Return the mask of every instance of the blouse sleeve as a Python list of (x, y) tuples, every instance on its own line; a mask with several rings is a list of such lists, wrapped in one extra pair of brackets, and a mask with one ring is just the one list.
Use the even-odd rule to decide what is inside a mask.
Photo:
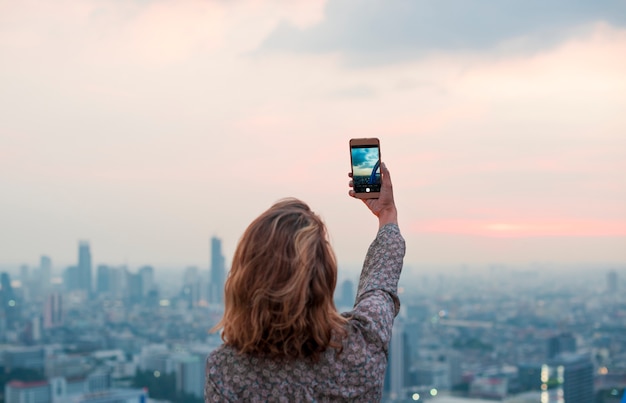
[(397, 288), (400, 274), (402, 269), (405, 250), (405, 242), (396, 224), (387, 224), (380, 229), (375, 239), (369, 247), (364, 263), (359, 282), (354, 309), (351, 313), (352, 319), (360, 322), (359, 326), (364, 332), (365, 337), (386, 351), (390, 340), (393, 321), (399, 311), (400, 303), (397, 293)]

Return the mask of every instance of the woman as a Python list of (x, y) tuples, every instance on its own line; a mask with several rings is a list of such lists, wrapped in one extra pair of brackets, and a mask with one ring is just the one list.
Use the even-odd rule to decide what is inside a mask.
[[(315, 401), (381, 401), (382, 390), (393, 321), (399, 310), (397, 284), (402, 267), (405, 245), (397, 224), (397, 215), (389, 172), (382, 163), (382, 182), (380, 198), (363, 200), (379, 222), (379, 231), (366, 256), (359, 283), (355, 305), (352, 311), (340, 315), (334, 306), (333, 297), (337, 276), (337, 266), (323, 222), (301, 201), (289, 199), (278, 202), (250, 224), (238, 244), (225, 287), (225, 313), (216, 329), (222, 329), (224, 344), (209, 355), (206, 366), (205, 401), (279, 401), (292, 402)], [(354, 189), (348, 193), (354, 197)]]

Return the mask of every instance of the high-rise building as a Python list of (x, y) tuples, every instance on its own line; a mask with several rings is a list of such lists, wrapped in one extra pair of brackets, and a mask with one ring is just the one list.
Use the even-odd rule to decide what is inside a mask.
[(0, 291), (3, 293), (1, 294), (4, 299), (3, 303), (4, 302), (8, 302), (6, 301), (10, 298), (14, 298), (14, 294), (9, 274), (6, 272), (4, 272), (0, 274)]
[(593, 364), (591, 360), (588, 356), (580, 354), (563, 353), (556, 357), (548, 363), (548, 367), (551, 371), (549, 372), (555, 373), (557, 384), (562, 385), (563, 394), (563, 398), (566, 403), (586, 403), (594, 401), (594, 377)]
[(177, 392), (181, 392), (199, 398), (203, 397), (205, 376), (204, 360), (194, 355), (182, 355), (177, 357), (173, 357), (176, 380), (176, 384), (175, 382)]
[(28, 283), (30, 279), (30, 273), (29, 266), (27, 265), (21, 265), (20, 268), (20, 278), (22, 285), (24, 285)]
[(222, 251), (222, 240), (216, 237), (211, 237), (211, 260), (210, 273), (209, 294), (208, 292), (209, 299), (209, 303), (216, 304), (222, 304), (224, 297), (225, 271), (225, 260)]
[(141, 278), (142, 286), (142, 297), (147, 296), (150, 291), (155, 288), (154, 277), (154, 270), (152, 266), (144, 266), (139, 269), (139, 274)]
[(44, 320), (44, 329), (49, 329), (58, 327), (63, 325), (64, 320), (63, 301), (62, 294), (58, 293), (51, 293), (46, 299), (44, 305), (44, 310), (43, 314)]
[[(6, 338), (6, 334), (7, 328), (6, 320), (5, 311), (3, 306), (0, 306), (0, 343), (4, 342)], [(0, 301), (1, 303), (1, 298)]]
[(140, 273), (127, 273), (127, 295), (128, 299), (131, 304), (136, 304), (141, 303), (143, 296), (143, 286), (142, 277)]
[(408, 336), (404, 329), (404, 324), (399, 320), (395, 320), (392, 331), (392, 337), (390, 342), (387, 368), (385, 376), (383, 392), (389, 400), (400, 400), (404, 398), (403, 394), (405, 388), (409, 385), (410, 371), (409, 373), (410, 359), (410, 353), (408, 343)]
[(520, 385), (521, 390), (525, 391), (532, 390), (540, 390), (542, 383), (541, 377), (542, 369), (542, 363), (527, 362), (517, 364), (518, 372), (518, 377)]
[(7, 328), (12, 328), (20, 319), (20, 301), (18, 301), (12, 286), (10, 277), (8, 273), (4, 272), (0, 275), (0, 303), (4, 312), (4, 319)]
[(352, 308), (355, 302), (354, 285), (351, 280), (347, 279), (347, 280), (343, 281), (341, 285), (341, 296), (339, 300), (339, 306), (347, 308)]
[(50, 288), (51, 283), (52, 269), (52, 262), (50, 257), (43, 255), (40, 258), (39, 272), (41, 289), (45, 291)]
[(577, 348), (575, 336), (571, 333), (565, 332), (553, 336), (548, 338), (547, 343), (547, 355), (548, 359), (552, 359), (562, 353), (575, 353)]
[(189, 267), (185, 270), (183, 281), (183, 288), (181, 292), (182, 298), (186, 301), (188, 309), (190, 309), (194, 306), (198, 305), (202, 297), (201, 292), (201, 286), (203, 282), (199, 275), (198, 268), (193, 266)]
[(79, 270), (77, 266), (68, 266), (63, 273), (63, 284), (66, 291), (72, 291), (80, 289), (80, 279)]
[(109, 266), (105, 265), (98, 265), (96, 273), (96, 293), (101, 294), (111, 291), (111, 271)]
[(128, 295), (128, 288), (132, 286), (129, 284), (131, 275), (124, 266), (119, 267), (115, 267), (107, 265), (98, 265), (96, 272), (96, 285), (95, 289), (98, 294), (104, 294), (108, 293), (112, 295), (120, 298)]
[(128, 270), (126, 266), (119, 266), (117, 267), (110, 267), (109, 272), (109, 290), (115, 297), (121, 298), (125, 296), (126, 291), (128, 288)]
[(91, 257), (90, 246), (87, 241), (79, 241), (78, 267), (78, 283), (79, 289), (84, 290), (89, 294), (92, 292), (92, 261)]

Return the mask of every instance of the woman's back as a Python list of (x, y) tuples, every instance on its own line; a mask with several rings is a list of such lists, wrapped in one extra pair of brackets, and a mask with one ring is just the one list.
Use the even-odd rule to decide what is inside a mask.
[(258, 358), (247, 355), (240, 355), (229, 346), (222, 346), (207, 360), (208, 385), (207, 396), (214, 396), (215, 401), (283, 401), (287, 402), (338, 401), (352, 401), (356, 399), (363, 401), (380, 401), (380, 375), (385, 373), (386, 357), (382, 349), (371, 348), (360, 334), (356, 331), (349, 334), (344, 351), (338, 355), (331, 349), (326, 350), (317, 362), (311, 360)]
[(207, 380), (205, 394), (208, 401), (380, 401), (387, 362), (387, 352), (394, 318), (398, 311), (397, 284), (402, 266), (405, 245), (397, 225), (389, 224), (381, 229), (369, 249), (361, 276), (354, 310), (342, 315), (348, 318), (347, 335), (343, 341), (343, 350), (338, 354), (330, 348), (320, 355), (320, 359), (266, 358), (239, 353), (233, 348), (223, 344), (207, 358)]

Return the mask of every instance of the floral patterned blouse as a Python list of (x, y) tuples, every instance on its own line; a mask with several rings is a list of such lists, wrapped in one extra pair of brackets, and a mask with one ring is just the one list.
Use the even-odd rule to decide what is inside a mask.
[(359, 283), (355, 305), (352, 311), (341, 315), (351, 318), (348, 323), (348, 335), (343, 344), (344, 348), (341, 354), (330, 348), (325, 351), (318, 362), (307, 359), (271, 359), (239, 354), (233, 348), (223, 345), (209, 354), (206, 364), (205, 402), (319, 402), (380, 401), (387, 362), (388, 347), (391, 337), (393, 321), (399, 310), (400, 305), (397, 293), (397, 286), (403, 263), (406, 245), (396, 224), (387, 224), (380, 229), (366, 256)]

